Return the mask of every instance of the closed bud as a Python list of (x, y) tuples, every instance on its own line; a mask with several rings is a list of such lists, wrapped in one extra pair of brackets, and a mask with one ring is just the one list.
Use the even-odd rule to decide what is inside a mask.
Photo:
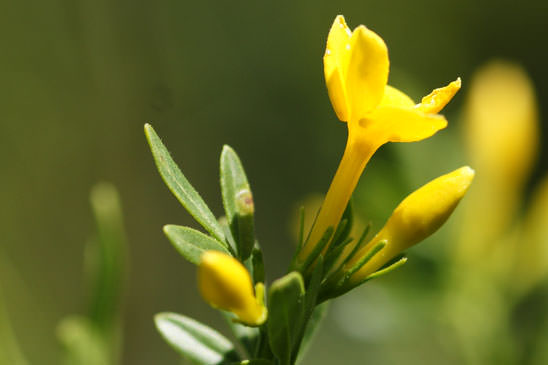
[(346, 266), (351, 267), (373, 247), (381, 241), (385, 241), (386, 245), (361, 268), (352, 276), (351, 281), (355, 282), (360, 281), (377, 270), (401, 252), (431, 235), (439, 229), (451, 214), (468, 189), (474, 176), (474, 170), (466, 166), (445, 175), (438, 177), (420, 188), (405, 198), (398, 206), (382, 229), (368, 244), (357, 252)]
[[(198, 283), (199, 289), (204, 299), (211, 305), (216, 308), (232, 312), (237, 315), (238, 319), (242, 322), (249, 325), (256, 326), (263, 324), (267, 316), (267, 311), (262, 302), (262, 297), (262, 293), (256, 293), (261, 295), (259, 299), (255, 296), (251, 278), (247, 270), (239, 261), (228, 255), (218, 251), (209, 250), (202, 255), (198, 271)], [(261, 288), (263, 284), (258, 284)]]

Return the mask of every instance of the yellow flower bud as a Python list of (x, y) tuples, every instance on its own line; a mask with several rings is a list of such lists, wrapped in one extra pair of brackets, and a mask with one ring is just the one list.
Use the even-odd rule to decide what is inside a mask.
[(198, 283), (199, 289), (204, 299), (211, 305), (216, 308), (232, 312), (237, 315), (240, 321), (249, 325), (256, 326), (261, 325), (267, 319), (267, 312), (262, 300), (263, 290), (264, 286), (261, 283), (257, 284), (257, 298), (254, 294), (251, 277), (246, 269), (239, 261), (228, 255), (218, 251), (211, 250), (205, 252), (202, 256), (198, 271)]
[(377, 270), (401, 252), (431, 235), (441, 227), (451, 214), (468, 189), (474, 176), (474, 171), (469, 167), (465, 166), (445, 175), (438, 177), (420, 188), (405, 198), (397, 207), (383, 228), (368, 244), (358, 251), (352, 259), (345, 266), (345, 270), (349, 269), (359, 261), (369, 250), (380, 242), (385, 241), (386, 245), (357, 272), (351, 277), (351, 283), (360, 281)]

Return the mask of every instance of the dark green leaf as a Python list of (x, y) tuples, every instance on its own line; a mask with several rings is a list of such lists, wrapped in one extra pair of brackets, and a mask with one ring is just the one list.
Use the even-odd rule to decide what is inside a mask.
[(145, 133), (157, 167), (165, 183), (174, 195), (191, 215), (211, 234), (220, 241), (224, 241), (222, 228), (213, 214), (200, 196), (185, 177), (170, 155), (168, 151), (150, 124), (145, 124)]
[(160, 313), (155, 316), (155, 323), (158, 330), (164, 339), (178, 352), (185, 357), (197, 363), (207, 365), (224, 363), (228, 360), (235, 361), (239, 361), (238, 356), (232, 343), (227, 339), (216, 331), (190, 318), (174, 313)]
[(227, 365), (274, 365), (274, 364), (271, 360), (261, 359), (251, 359), (247, 360), (244, 360), (240, 362), (234, 362)]
[(198, 265), (203, 252), (209, 250), (215, 250), (223, 252), (230, 255), (229, 251), (218, 241), (209, 236), (189, 227), (173, 225), (166, 225), (163, 229), (167, 237), (182, 256), (192, 263)]
[(262, 251), (259, 247), (257, 244), (253, 250), (252, 258), (253, 274), (254, 283), (264, 282), (265, 280), (265, 275), (263, 257)]
[(303, 279), (300, 273), (294, 271), (279, 279), (273, 282), (270, 288), (268, 305), (269, 305), (268, 333), (270, 346), (272, 351), (280, 361), (280, 365), (285, 365), (290, 364), (292, 350), (295, 343), (298, 338), (300, 328), (303, 322), (304, 300), (304, 286)]
[(311, 314), (314, 309), (319, 291), (320, 290), (324, 272), (324, 261), (322, 256), (320, 255), (311, 275), (310, 280), (306, 289), (305, 302), (305, 312), (307, 316)]
[(251, 253), (255, 242), (254, 231), (254, 207), (253, 198), (245, 172), (239, 158), (233, 149), (226, 144), (222, 151), (220, 161), (220, 179), (223, 201), (227, 219), (237, 243), (239, 256), (242, 261), (247, 259)]

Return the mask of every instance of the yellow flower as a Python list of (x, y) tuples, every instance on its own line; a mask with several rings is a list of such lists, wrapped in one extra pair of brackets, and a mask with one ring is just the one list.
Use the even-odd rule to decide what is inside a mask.
[(380, 268), (386, 263), (404, 250), (430, 236), (441, 227), (451, 214), (470, 186), (475, 173), (470, 167), (465, 166), (433, 180), (412, 193), (403, 200), (394, 211), (385, 225), (371, 241), (357, 252), (344, 267), (342, 271), (347, 271), (380, 242), (384, 241), (386, 245), (350, 278), (351, 283), (359, 282)]
[(239, 261), (228, 255), (218, 251), (209, 250), (202, 255), (198, 273), (198, 285), (203, 298), (213, 307), (232, 312), (237, 315), (239, 320), (244, 323), (253, 326), (261, 325), (267, 319), (267, 311), (263, 303), (264, 286), (261, 282), (256, 285), (256, 290), (257, 298), (254, 294), (251, 277), (246, 269)]
[(451, 99), (460, 87), (460, 78), (443, 88), (435, 90), (417, 105), (405, 94), (387, 84), (389, 68), (388, 52), (384, 41), (374, 32), (361, 25), (351, 32), (347, 26), (343, 16), (339, 15), (335, 20), (329, 33), (324, 60), (324, 71), (329, 96), (334, 109), (339, 119), (348, 125), (348, 139), (344, 154), (316, 221), (304, 247), (297, 258), (303, 262), (329, 227), (336, 228), (352, 193), (366, 164), (377, 149), (387, 142), (412, 142), (428, 138), (447, 125), (445, 118), (437, 114)]
[[(525, 71), (519, 66), (505, 61), (492, 61), (478, 70), (473, 77), (464, 109), (464, 135), (470, 159), (477, 170), (481, 172), (471, 192), (471, 197), (465, 209), (459, 245), (455, 246), (457, 258), (467, 264), (480, 259), (485, 267), (485, 257), (501, 246), (500, 239), (508, 236), (508, 232), (520, 210), (524, 189), (538, 155), (539, 133), (539, 125), (537, 105), (533, 83)], [(496, 258), (497, 264), (502, 261)]]

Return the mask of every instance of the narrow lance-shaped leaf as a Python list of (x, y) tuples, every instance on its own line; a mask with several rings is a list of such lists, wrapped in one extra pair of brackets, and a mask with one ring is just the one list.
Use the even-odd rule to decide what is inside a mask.
[(160, 313), (155, 316), (155, 323), (158, 330), (165, 340), (178, 352), (185, 357), (198, 364), (211, 365), (238, 361), (239, 358), (232, 343), (227, 339), (216, 331), (192, 319), (185, 316), (173, 313)]
[(150, 124), (145, 124), (145, 133), (157, 167), (159, 172), (169, 189), (191, 215), (211, 234), (221, 242), (224, 242), (223, 230), (215, 217), (198, 193), (188, 181), (174, 161), (166, 148)]
[(240, 160), (235, 151), (230, 147), (225, 145), (222, 151), (220, 161), (220, 180), (223, 199), (223, 203), (229, 224), (234, 237), (237, 243), (239, 256), (242, 261), (247, 259), (251, 253), (255, 242), (254, 231), (254, 206), (253, 199), (249, 184), (244, 170)]
[(301, 345), (298, 352), (297, 359), (296, 363), (298, 364), (302, 361), (314, 338), (321, 323), (326, 316), (327, 310), (329, 303), (323, 303), (315, 308), (307, 324), (305, 329), (304, 334)]
[(200, 264), (200, 259), (203, 253), (208, 250), (216, 250), (230, 255), (229, 251), (218, 241), (205, 234), (202, 233), (189, 227), (174, 225), (166, 225), (163, 229), (166, 235), (173, 245), (182, 256), (190, 262), (196, 265)]
[(300, 273), (294, 271), (279, 279), (273, 282), (270, 288), (269, 295), (269, 308), (268, 333), (270, 346), (272, 351), (280, 361), (280, 365), (290, 365), (292, 349), (298, 337), (300, 328), (302, 324), (304, 307), (304, 285), (302, 277)]
[[(116, 336), (120, 311), (120, 302), (126, 274), (126, 239), (119, 196), (114, 186), (107, 183), (100, 183), (93, 188), (90, 195), (90, 200), (97, 227), (97, 238), (90, 242), (86, 254), (86, 267), (92, 289), (90, 303), (90, 318), (99, 329), (103, 331), (102, 335), (108, 337)], [(113, 337), (111, 341), (117, 341)]]

